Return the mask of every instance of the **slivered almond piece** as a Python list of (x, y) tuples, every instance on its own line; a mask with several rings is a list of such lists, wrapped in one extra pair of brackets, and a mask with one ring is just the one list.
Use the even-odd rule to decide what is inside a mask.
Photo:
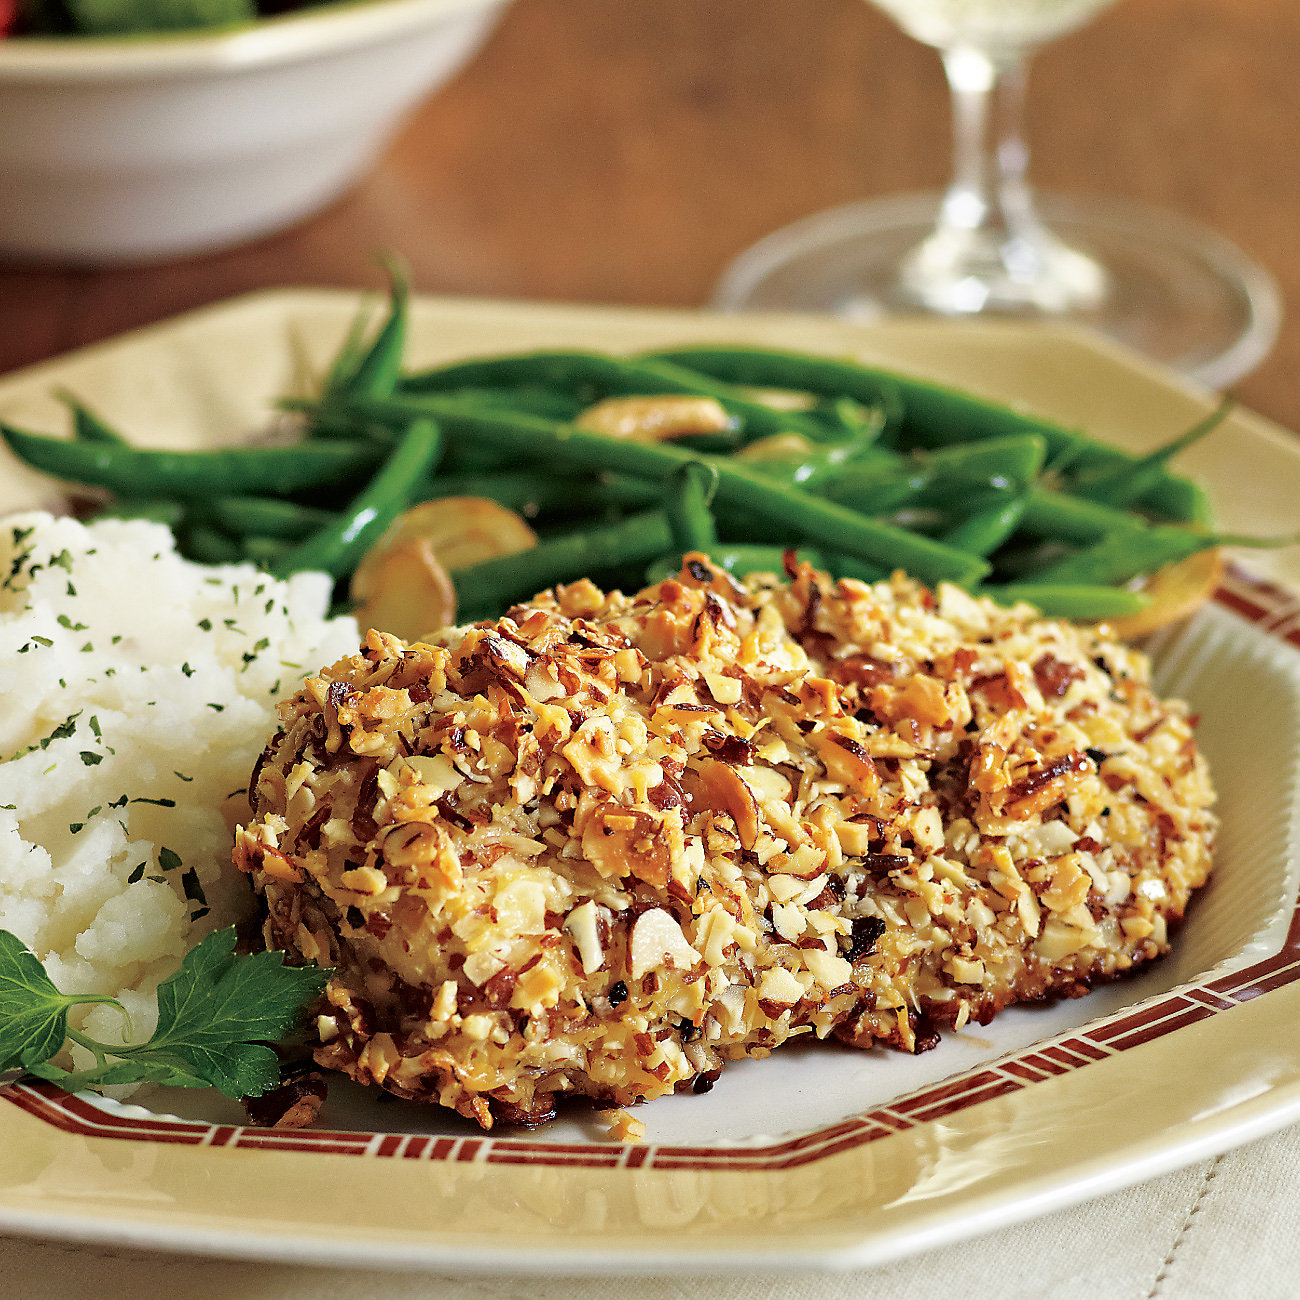
[(455, 622), (456, 594), (450, 578), (427, 539), (410, 538), (395, 544), (368, 552), (354, 574), (350, 589), (351, 595), (358, 604), (355, 615), (360, 626), (389, 632), (410, 641)]
[(442, 565), (449, 570), (466, 567), (488, 559), (519, 552), (536, 545), (537, 536), (520, 515), (491, 499), (469, 496), (450, 496), (425, 501), (399, 515), (375, 549), (413, 538), (427, 539)]
[(787, 1006), (793, 1005), (801, 1000), (804, 994), (803, 987), (791, 972), (783, 967), (775, 966), (765, 970), (757, 989), (758, 996), (762, 1001)]
[(1221, 579), (1224, 567), (1222, 552), (1217, 548), (1209, 548), (1174, 564), (1166, 566), (1144, 580), (1137, 588), (1152, 601), (1144, 610), (1128, 617), (1109, 621), (1109, 628), (1118, 636), (1130, 640), (1147, 635), (1161, 627), (1187, 617), (1213, 594)]
[(715, 398), (684, 395), (673, 396), (607, 398), (582, 411), (573, 423), (578, 427), (602, 433), (612, 437), (645, 442), (655, 442), (693, 434), (723, 432), (732, 427), (732, 418)]
[(800, 434), (787, 432), (769, 435), (749, 443), (734, 453), (735, 459), (760, 463), (775, 459), (790, 459), (806, 457), (818, 450), (811, 441)]
[(625, 1110), (619, 1109), (603, 1113), (608, 1127), (609, 1135), (613, 1141), (633, 1144), (643, 1142), (646, 1132), (646, 1126), (643, 1121), (630, 1115)]
[(605, 960), (599, 937), (598, 916), (594, 901), (589, 900), (570, 912), (563, 926), (575, 943), (585, 973), (589, 974), (601, 967)]
[(818, 985), (829, 990), (852, 982), (852, 964), (843, 958), (820, 949), (811, 948), (803, 951), (802, 955), (805, 966), (812, 974)]
[(443, 497), (422, 503), (400, 515), (360, 562), (353, 576), (349, 594), (360, 606), (355, 615), (362, 627), (373, 626), (409, 641), (453, 623), (456, 612), (456, 597), (448, 572), (499, 556), (511, 554), (536, 546), (536, 535), (520, 516), (491, 499), (472, 497)]
[(735, 822), (742, 848), (751, 849), (759, 832), (759, 808), (754, 793), (734, 768), (720, 761), (705, 760), (687, 784), (688, 793), (695, 808), (708, 808), (729, 814)]
[(630, 971), (633, 977), (638, 979), (650, 971), (666, 966), (670, 969), (689, 969), (700, 961), (700, 955), (686, 940), (676, 920), (664, 909), (653, 909), (642, 914), (637, 920), (632, 930), (629, 946)]

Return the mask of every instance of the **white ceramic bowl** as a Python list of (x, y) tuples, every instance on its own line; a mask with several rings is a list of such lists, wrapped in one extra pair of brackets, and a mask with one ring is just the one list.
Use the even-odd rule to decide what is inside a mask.
[(0, 39), (0, 254), (86, 261), (148, 259), (213, 249), (274, 231), (320, 208), (356, 180), (413, 106), (469, 59), (492, 27), (502, 0), (368, 0), (263, 20), (233, 32), (122, 39)]

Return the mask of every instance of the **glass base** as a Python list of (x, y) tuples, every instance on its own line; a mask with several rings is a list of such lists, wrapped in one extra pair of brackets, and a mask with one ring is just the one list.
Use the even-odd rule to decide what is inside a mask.
[(941, 195), (910, 195), (850, 204), (806, 218), (762, 239), (729, 267), (716, 288), (713, 305), (723, 309), (820, 311), (858, 320), (876, 320), (886, 315), (923, 313), (949, 318), (992, 317), (1063, 322), (1088, 326), (1212, 388), (1223, 388), (1251, 371), (1273, 346), (1281, 319), (1280, 295), (1271, 277), (1222, 236), (1170, 214), (1110, 200), (1039, 196), (1038, 213), (1055, 237), (1054, 256), (1072, 260), (1081, 275), (1090, 264), (1091, 288), (1063, 304), (1035, 295), (1031, 286), (990, 288), (969, 275), (944, 278), (926, 274), (926, 258), (935, 263), (933, 236)]

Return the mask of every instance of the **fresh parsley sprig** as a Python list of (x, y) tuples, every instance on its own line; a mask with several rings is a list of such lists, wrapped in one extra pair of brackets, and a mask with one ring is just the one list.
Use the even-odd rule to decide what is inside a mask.
[[(236, 956), (234, 927), (212, 933), (185, 956), (177, 973), (158, 986), (158, 1023), (153, 1036), (145, 1043), (126, 1046), (102, 1044), (68, 1025), (69, 1008), (92, 1002), (124, 1009), (111, 995), (61, 994), (33, 953), (14, 935), (0, 929), (0, 1072), (20, 1068), (72, 1090), (145, 1082), (190, 1087), (214, 1086), (232, 1098), (259, 1096), (280, 1083), (280, 1062), (270, 1044), (291, 1029), (326, 982), (329, 971), (314, 967), (287, 967), (278, 951)], [(69, 1039), (95, 1054), (95, 1066), (71, 1072), (50, 1063)]]

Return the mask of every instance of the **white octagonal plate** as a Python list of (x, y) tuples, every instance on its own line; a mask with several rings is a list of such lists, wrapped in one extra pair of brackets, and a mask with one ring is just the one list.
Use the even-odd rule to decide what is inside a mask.
[[(155, 1093), (145, 1105), (121, 1105), (27, 1081), (0, 1090), (0, 1230), (269, 1258), (520, 1272), (763, 1266), (844, 1267), (877, 1262), (1081, 1199), (1240, 1143), (1300, 1116), (1300, 814), (1300, 561), (1284, 551), (1230, 572), (1213, 605), (1153, 644), (1161, 691), (1185, 697), (1202, 716), (1198, 734), (1216, 775), (1223, 824), (1215, 872), (1163, 963), (1081, 1000), (1012, 1010), (920, 1057), (826, 1046), (788, 1046), (769, 1060), (732, 1066), (709, 1095), (671, 1097), (641, 1108), (647, 1143), (616, 1145), (579, 1112), (536, 1134), (480, 1133), (456, 1117), (380, 1101), (358, 1089), (334, 1086), (324, 1128), (288, 1134), (245, 1128), (239, 1108), (207, 1094)], [(615, 350), (710, 338), (762, 342), (844, 354), (962, 385), (1139, 449), (1162, 443), (1206, 411), (1207, 399), (1133, 357), (1083, 334), (1012, 326), (903, 324), (862, 327), (821, 320), (423, 299), (413, 309), (411, 357), (416, 364), (516, 348), (583, 345)], [(274, 397), (307, 388), (337, 344), (356, 305), (350, 294), (292, 291), (241, 299), (0, 379), (0, 417), (37, 428), (62, 425), (54, 389), (69, 387), (145, 444), (191, 446), (233, 441), (266, 427)], [(1187, 456), (1188, 468), (1209, 480), (1224, 527), (1262, 532), (1290, 530), (1300, 489), (1300, 442), (1256, 417), (1240, 413)], [(0, 482), (0, 508), (56, 501), (57, 488), (7, 459)]]

